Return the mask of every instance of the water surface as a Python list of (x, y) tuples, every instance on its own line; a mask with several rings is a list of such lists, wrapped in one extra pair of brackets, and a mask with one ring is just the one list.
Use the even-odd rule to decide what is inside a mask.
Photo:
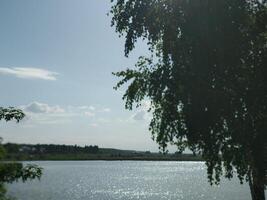
[(36, 163), (44, 168), (44, 173), (40, 181), (36, 180), (23, 183), (17, 183), (13, 184), (8, 187), (10, 195), (17, 197), (18, 200), (118, 200), (196, 200), (250, 200), (250, 196), (249, 189), (247, 184), (241, 185), (237, 179), (227, 180), (224, 178), (219, 186), (210, 186), (207, 181), (206, 168), (204, 162), (181, 162), (149, 161), (41, 161)]

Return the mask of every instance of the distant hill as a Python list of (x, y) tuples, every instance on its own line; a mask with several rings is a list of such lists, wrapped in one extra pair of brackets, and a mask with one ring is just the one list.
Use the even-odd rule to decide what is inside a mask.
[(45, 144), (23, 144), (7, 143), (3, 145), (7, 152), (5, 160), (14, 160), (18, 161), (33, 160), (143, 160), (174, 161), (202, 161), (202, 157), (191, 154), (168, 153), (168, 154), (150, 152), (146, 151), (124, 150), (108, 148), (100, 148), (96, 145), (90, 145), (82, 147), (75, 145), (67, 145)]

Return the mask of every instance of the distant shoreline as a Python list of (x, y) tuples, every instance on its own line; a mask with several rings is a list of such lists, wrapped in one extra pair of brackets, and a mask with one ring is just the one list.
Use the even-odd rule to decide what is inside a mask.
[(108, 159), (52, 159), (36, 160), (38, 159), (28, 160), (29, 159), (25, 160), (3, 160), (5, 163), (5, 161), (18, 162), (25, 162), (42, 161), (161, 161), (178, 162), (204, 162), (204, 160), (198, 159), (190, 159), (186, 160), (180, 159), (141, 159), (137, 158), (135, 159), (131, 158), (127, 159), (110, 159), (106, 158)]
[(199, 155), (175, 153), (158, 153), (147, 151), (121, 150), (119, 149), (105, 148), (100, 148), (95, 145), (86, 146), (82, 147), (75, 145), (66, 145), (44, 144), (38, 144), (34, 145), (30, 144), (20, 144), (8, 143), (3, 145), (7, 152), (4, 160), (9, 161), (92, 161), (96, 160), (115, 161), (203, 161), (203, 158)]

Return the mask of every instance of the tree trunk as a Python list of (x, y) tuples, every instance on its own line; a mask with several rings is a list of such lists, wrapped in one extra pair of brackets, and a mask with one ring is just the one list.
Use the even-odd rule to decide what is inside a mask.
[(258, 173), (251, 173), (251, 176), (249, 178), (249, 183), (252, 199), (253, 200), (265, 200), (264, 181), (264, 177), (265, 179), (264, 175), (263, 177), (260, 177)]

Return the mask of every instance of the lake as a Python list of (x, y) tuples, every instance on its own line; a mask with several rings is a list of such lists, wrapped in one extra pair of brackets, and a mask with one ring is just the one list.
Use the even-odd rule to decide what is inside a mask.
[(210, 200), (214, 199), (219, 200), (250, 200), (249, 188), (247, 184), (241, 185), (236, 177), (230, 181), (223, 178), (219, 186), (210, 186), (207, 180), (206, 168), (204, 162), (178, 162), (156, 161), (41, 161), (39, 162), (33, 162), (44, 168), (44, 173), (40, 181), (36, 180), (23, 183), (19, 182), (8, 186), (9, 194), (15, 197), (19, 200), (118, 200), (186, 200)]

